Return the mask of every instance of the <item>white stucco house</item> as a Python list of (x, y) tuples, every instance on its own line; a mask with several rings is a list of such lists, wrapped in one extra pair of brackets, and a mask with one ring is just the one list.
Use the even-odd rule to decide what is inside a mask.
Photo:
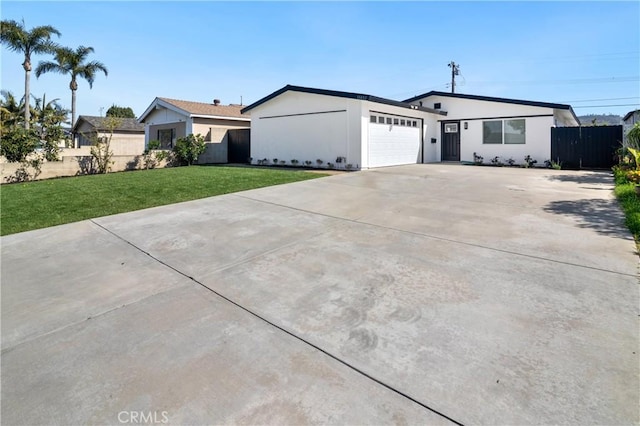
[(355, 168), (370, 168), (395, 165), (447, 161), (473, 161), (474, 151), (486, 158), (497, 156), (507, 159), (512, 157), (521, 163), (526, 155), (530, 155), (541, 164), (551, 156), (550, 128), (554, 126), (576, 126), (580, 123), (571, 107), (567, 105), (478, 96), (430, 92), (401, 102), (363, 94), (287, 85), (243, 109), (242, 113), (251, 115), (251, 149), (253, 160), (277, 158), (288, 162), (292, 159), (350, 164)]
[(230, 130), (250, 128), (251, 118), (241, 113), (243, 106), (235, 104), (223, 105), (216, 99), (212, 104), (156, 97), (142, 115), (138, 118), (138, 122), (144, 124), (145, 136), (145, 147), (151, 140), (159, 140), (162, 149), (171, 149), (179, 138), (192, 134), (200, 134), (205, 137), (206, 151), (199, 157), (199, 162), (206, 163), (226, 163), (228, 159), (228, 134)]

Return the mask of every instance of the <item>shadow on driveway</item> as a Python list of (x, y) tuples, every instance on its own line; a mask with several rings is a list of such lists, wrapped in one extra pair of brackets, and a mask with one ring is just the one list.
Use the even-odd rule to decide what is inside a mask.
[(592, 229), (603, 235), (619, 237), (626, 239), (630, 239), (631, 235), (624, 223), (625, 218), (616, 200), (596, 199), (584, 199), (571, 201), (566, 200), (556, 201), (551, 201), (543, 210), (549, 213), (564, 215), (573, 218), (578, 221), (578, 227)]
[(548, 179), (552, 181), (571, 182), (579, 184), (602, 185), (609, 185), (613, 184), (613, 180), (612, 173), (607, 171), (594, 171), (589, 173), (555, 175), (547, 176)]

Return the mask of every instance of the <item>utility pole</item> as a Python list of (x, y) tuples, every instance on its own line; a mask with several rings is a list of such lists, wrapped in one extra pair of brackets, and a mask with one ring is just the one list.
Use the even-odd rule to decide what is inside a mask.
[(448, 65), (451, 69), (451, 93), (455, 93), (455, 76), (460, 74), (459, 73), (459, 66), (457, 63), (456, 65), (454, 61), (451, 61)]

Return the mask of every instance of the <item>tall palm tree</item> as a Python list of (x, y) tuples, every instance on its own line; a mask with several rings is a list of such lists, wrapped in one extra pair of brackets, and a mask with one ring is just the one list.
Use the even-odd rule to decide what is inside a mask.
[[(53, 53), (57, 45), (51, 41), (51, 36), (54, 35), (60, 36), (60, 32), (52, 26), (38, 26), (28, 30), (25, 27), (24, 21), (19, 23), (13, 20), (2, 20), (0, 23), (0, 43), (4, 44), (8, 49), (17, 52), (24, 53), (24, 58), (23, 67), (25, 71), (25, 93), (24, 98), (27, 105), (30, 98), (30, 74), (32, 69), (31, 56), (33, 54)], [(30, 108), (24, 108), (24, 123), (25, 129), (29, 129), (30, 121)]]
[(39, 63), (35, 71), (36, 77), (48, 72), (53, 72), (71, 76), (71, 81), (69, 86), (72, 92), (72, 119), (71, 126), (75, 125), (76, 117), (76, 92), (78, 88), (77, 77), (84, 78), (89, 84), (91, 89), (97, 72), (103, 72), (107, 77), (108, 71), (105, 65), (98, 61), (85, 62), (89, 54), (95, 52), (92, 47), (79, 46), (76, 50), (69, 48), (63, 47), (56, 49), (55, 57), (55, 61), (44, 61)]

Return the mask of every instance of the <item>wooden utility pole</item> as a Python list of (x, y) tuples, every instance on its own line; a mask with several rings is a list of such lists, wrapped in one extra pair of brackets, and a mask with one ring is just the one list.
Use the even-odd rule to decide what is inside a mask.
[(451, 69), (451, 93), (455, 93), (455, 76), (460, 74), (459, 73), (459, 66), (457, 63), (456, 65), (454, 61), (451, 61), (448, 65)]

